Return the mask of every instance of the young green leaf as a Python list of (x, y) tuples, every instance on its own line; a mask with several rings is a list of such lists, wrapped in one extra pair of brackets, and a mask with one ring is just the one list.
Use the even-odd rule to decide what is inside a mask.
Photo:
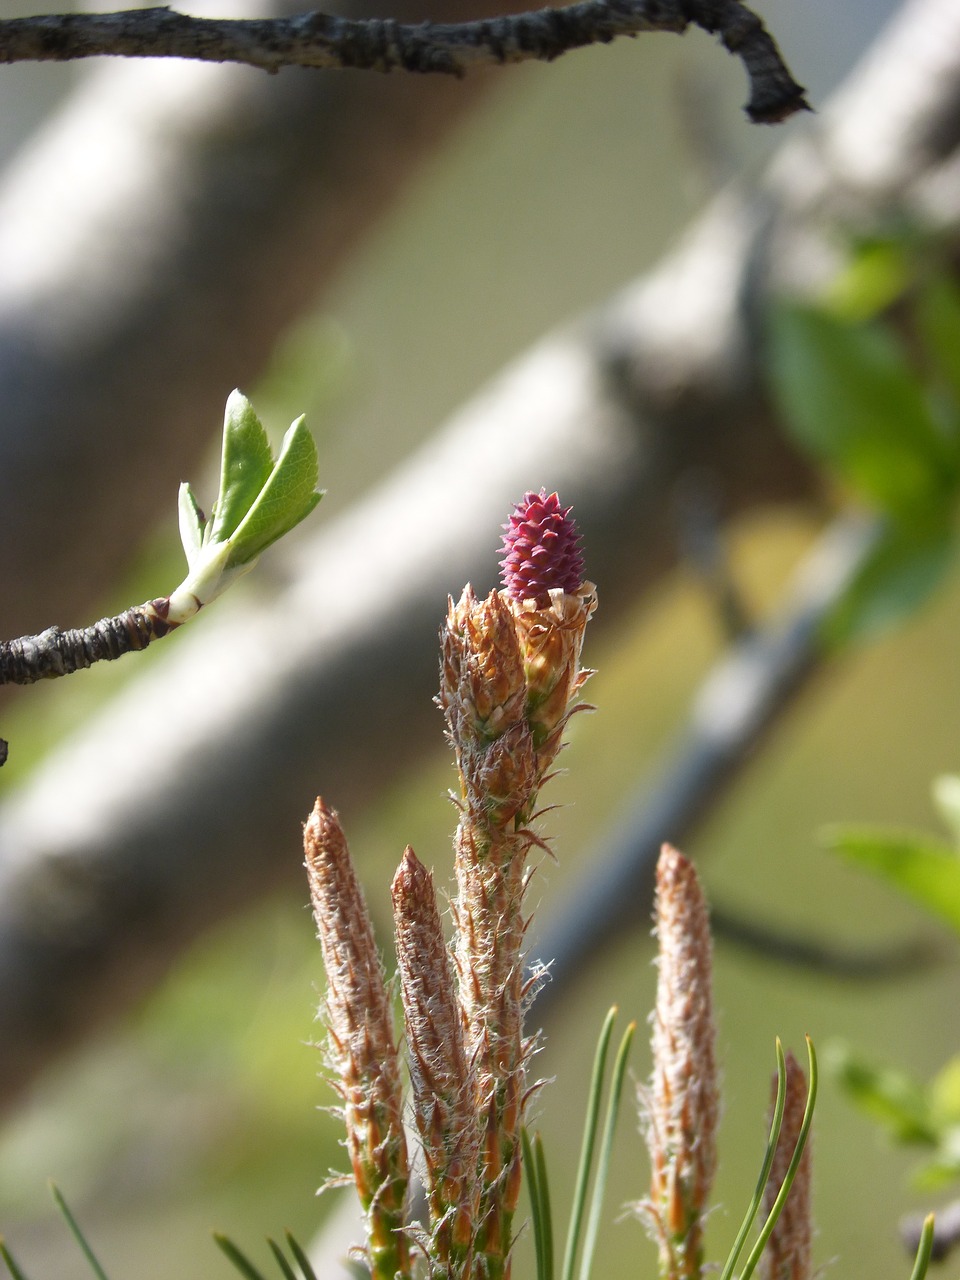
[(189, 483), (183, 482), (180, 486), (178, 497), (179, 528), (181, 541), (188, 566), (192, 568), (202, 548), (204, 536), (205, 518)]
[(304, 519), (320, 500), (321, 494), (316, 491), (319, 471), (316, 447), (302, 416), (293, 423), (284, 436), (278, 458), (244, 516), (231, 535), (233, 549), (229, 563), (234, 566), (247, 563)]
[(166, 620), (175, 625), (183, 622), (224, 591), (238, 577), (251, 568), (262, 551), (302, 521), (319, 502), (323, 492), (317, 491), (318, 465), (316, 447), (301, 416), (285, 434), (279, 456), (274, 462), (264, 429), (246, 398), (236, 391), (229, 397), (225, 418), (221, 468), (221, 487), (211, 519), (205, 523), (190, 486), (181, 486), (179, 505), (181, 536), (188, 562), (188, 575), (168, 599)]
[(820, 835), (825, 846), (852, 862), (875, 873), (950, 926), (955, 932), (960, 933), (960, 855), (946, 843), (919, 833), (850, 826), (829, 828)]
[(266, 484), (274, 465), (268, 437), (251, 404), (237, 389), (228, 398), (225, 413), (221, 460), (220, 489), (208, 531), (208, 542), (222, 543), (232, 536)]

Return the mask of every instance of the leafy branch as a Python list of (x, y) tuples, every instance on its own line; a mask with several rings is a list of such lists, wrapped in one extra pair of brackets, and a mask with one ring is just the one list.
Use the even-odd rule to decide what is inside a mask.
[(750, 82), (750, 98), (744, 109), (754, 123), (777, 123), (808, 107), (802, 87), (793, 79), (775, 43), (756, 14), (737, 0), (583, 0), (573, 5), (456, 24), (403, 24), (387, 19), (354, 20), (315, 11), (286, 18), (241, 20), (206, 19), (176, 12), (168, 7), (100, 14), (41, 15), (0, 21), (0, 62), (68, 60), (104, 55), (135, 57), (175, 57), (214, 62), (235, 62), (273, 72), (287, 66), (409, 71), (463, 76), (470, 67), (553, 59), (573, 49), (654, 30), (683, 34), (692, 23), (719, 37), (726, 49), (741, 58)]
[[(265, 549), (301, 522), (319, 502), (317, 449), (301, 415), (286, 432), (276, 461), (263, 427), (248, 400), (237, 390), (227, 400), (223, 437), (219, 494), (209, 520), (203, 513), (189, 484), (181, 484), (179, 496), (180, 535), (188, 565), (188, 575), (169, 596), (157, 598), (81, 629), (51, 627), (39, 634), (0, 643), (0, 684), (31, 684), (41, 679), (56, 678), (142, 648), (174, 630), (225, 591), (238, 577), (250, 570)], [(0, 766), (6, 758), (6, 743), (0, 738)]]

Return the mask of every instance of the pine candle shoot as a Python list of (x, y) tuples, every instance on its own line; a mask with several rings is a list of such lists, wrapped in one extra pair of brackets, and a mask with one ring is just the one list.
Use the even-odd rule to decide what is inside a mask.
[[(439, 704), (459, 769), (458, 824), (454, 839), (456, 889), (452, 904), (454, 936), (449, 948), (444, 940), (432, 877), (408, 846), (392, 886), (405, 1036), (413, 1090), (413, 1115), (423, 1151), (429, 1222), (400, 1227), (426, 1259), (431, 1276), (463, 1280), (507, 1280), (521, 1178), (521, 1132), (529, 1089), (526, 1067), (536, 1038), (525, 1033), (522, 1014), (532, 992), (522, 953), (527, 858), (532, 849), (548, 849), (534, 825), (539, 791), (561, 747), (564, 730), (590, 672), (579, 665), (585, 627), (596, 606), (595, 588), (585, 578), (577, 528), (557, 494), (527, 492), (503, 528), (503, 588), (480, 600), (468, 584), (456, 604), (451, 598), (441, 632)], [(328, 840), (345, 850), (341, 832), (317, 817), (331, 812), (320, 799), (305, 832), (314, 910), (322, 938), (337, 926), (346, 933), (340, 943), (323, 942), (331, 989), (344, 991), (343, 965), (330, 962), (348, 946), (347, 933), (357, 930), (335, 906), (336, 885), (314, 873)], [(355, 1177), (367, 1214), (366, 1261), (375, 1280), (410, 1274), (395, 1256), (385, 1260), (369, 1207), (393, 1205), (399, 1174), (384, 1169), (381, 1186), (370, 1186), (368, 1164), (359, 1178)], [(342, 1038), (328, 999), (329, 1058), (336, 1063)], [(359, 998), (347, 1021), (364, 1028), (370, 1011)], [(343, 1097), (358, 1074), (352, 1067), (333, 1081)], [(383, 1112), (371, 1080), (363, 1113)], [(398, 1148), (400, 1132), (381, 1135), (383, 1150)]]

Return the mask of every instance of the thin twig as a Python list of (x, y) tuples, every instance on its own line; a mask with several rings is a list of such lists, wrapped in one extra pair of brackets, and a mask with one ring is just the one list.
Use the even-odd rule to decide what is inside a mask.
[(159, 7), (106, 14), (41, 15), (0, 21), (0, 62), (67, 60), (103, 55), (134, 57), (175, 57), (214, 62), (235, 62), (274, 72), (285, 66), (408, 71), (462, 76), (473, 66), (553, 59), (573, 49), (649, 31), (684, 32), (691, 23), (717, 35), (728, 50), (742, 59), (752, 87), (746, 113), (756, 123), (776, 123), (808, 107), (802, 87), (794, 80), (761, 20), (737, 0), (583, 0), (573, 5), (456, 24), (401, 24), (389, 19), (355, 20), (314, 11), (287, 18), (242, 20), (205, 19)]
[(68, 675), (104, 660), (115, 660), (127, 653), (142, 650), (180, 625), (167, 619), (169, 599), (158, 599), (128, 610), (118, 616), (102, 619), (87, 628), (62, 630), (54, 626), (38, 634), (0, 643), (0, 684), (31, 684), (41, 680)]

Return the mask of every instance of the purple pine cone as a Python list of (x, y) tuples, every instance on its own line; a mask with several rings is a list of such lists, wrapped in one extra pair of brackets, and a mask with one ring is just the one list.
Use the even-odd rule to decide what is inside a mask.
[(504, 557), (500, 563), (503, 584), (510, 596), (516, 600), (535, 599), (542, 608), (549, 604), (549, 591), (558, 588), (567, 594), (577, 594), (583, 583), (584, 564), (576, 522), (569, 515), (571, 507), (563, 508), (556, 493), (548, 495), (543, 488), (539, 493), (527, 492), (504, 527), (503, 549)]

